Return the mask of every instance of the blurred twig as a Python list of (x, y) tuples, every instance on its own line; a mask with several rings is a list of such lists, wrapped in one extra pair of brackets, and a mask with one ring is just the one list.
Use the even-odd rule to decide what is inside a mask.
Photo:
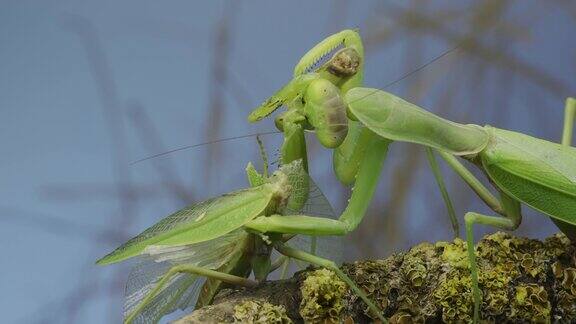
[[(206, 138), (210, 141), (214, 140), (221, 134), (223, 119), (222, 117), (224, 108), (224, 92), (229, 78), (227, 69), (229, 56), (232, 49), (231, 43), (232, 43), (231, 34), (234, 27), (234, 18), (239, 9), (240, 2), (234, 1), (224, 3), (224, 14), (215, 27), (215, 33), (212, 54), (212, 59), (208, 82), (209, 86), (209, 94), (208, 115), (205, 126)], [(204, 160), (204, 182), (209, 189), (211, 180), (213, 161), (218, 160), (219, 153), (218, 146), (210, 145), (207, 149)]]
[[(516, 73), (530, 81), (535, 83), (552, 94), (559, 97), (568, 97), (571, 93), (569, 87), (563, 82), (536, 66), (526, 62), (510, 54), (502, 52), (492, 46), (486, 45), (480, 40), (482, 35), (471, 33), (464, 36), (457, 32), (453, 31), (449, 28), (441, 21), (424, 13), (417, 9), (408, 10), (389, 3), (381, 4), (386, 10), (386, 13), (400, 25), (412, 30), (425, 33), (429, 33), (446, 41), (450, 44), (458, 44), (462, 50), (473, 56), (477, 56), (491, 63), (512, 73)], [(492, 0), (485, 0), (485, 3), (492, 5)], [(482, 11), (477, 10), (472, 12), (486, 14)], [(475, 19), (473, 14), (473, 22), (483, 21)], [(502, 6), (500, 10), (505, 10), (506, 6)], [(476, 8), (481, 6), (476, 2)], [(494, 30), (498, 27), (491, 26)]]

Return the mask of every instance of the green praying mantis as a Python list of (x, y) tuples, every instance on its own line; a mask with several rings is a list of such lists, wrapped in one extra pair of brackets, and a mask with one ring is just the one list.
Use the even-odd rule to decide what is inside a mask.
[[(507, 230), (515, 230), (521, 222), (520, 203), (525, 204), (549, 216), (570, 239), (576, 239), (576, 149), (570, 146), (576, 109), (576, 99), (567, 99), (562, 145), (521, 134), (488, 126), (458, 124), (441, 118), (395, 96), (377, 89), (362, 88), (364, 52), (359, 34), (353, 30), (346, 30), (327, 38), (305, 54), (296, 66), (292, 80), (249, 115), (249, 122), (263, 120), (283, 105), (289, 109), (275, 118), (276, 127), (283, 132), (284, 142), (280, 150), (283, 167), (269, 178), (248, 167), (251, 188), (195, 205), (170, 216), (100, 260), (98, 264), (109, 264), (142, 254), (154, 254), (168, 258), (175, 254), (185, 263), (160, 272), (164, 274), (136, 299), (139, 303), (126, 318), (129, 323), (138, 316), (144, 319), (153, 317), (146, 315), (148, 309), (160, 310), (161, 315), (174, 309), (174, 300), (180, 301), (186, 292), (175, 289), (162, 289), (176, 281), (205, 276), (209, 278), (202, 291), (214, 292), (224, 283), (252, 286), (256, 283), (246, 278), (252, 269), (257, 280), (263, 280), (274, 267), (270, 262), (270, 250), (274, 248), (284, 255), (334, 270), (367, 304), (374, 316), (385, 322), (382, 313), (367, 297), (333, 262), (286, 245), (285, 238), (297, 234), (317, 236), (330, 235), (344, 235), (355, 229), (361, 221), (373, 196), (389, 145), (393, 141), (402, 141), (427, 146), (430, 158), (434, 149), (448, 164), (498, 216), (491, 216), (470, 212), (464, 216), (474, 296), (474, 322), (478, 321), (481, 298), (473, 242), (473, 224), (484, 224)], [(351, 197), (345, 210), (337, 220), (309, 215), (287, 215), (281, 211), (289, 204), (296, 204), (296, 211), (308, 198), (307, 156), (304, 135), (304, 131), (314, 131), (323, 146), (334, 149), (333, 164), (336, 176), (342, 183), (354, 185)], [(467, 160), (482, 169), (500, 195), (495, 197), (457, 158)], [(233, 245), (241, 251), (233, 253), (235, 260), (228, 260), (221, 254), (231, 236), (241, 233), (254, 242)], [(340, 48), (328, 62), (316, 68), (316, 61)], [(445, 188), (431, 158), (432, 167), (444, 196)], [(169, 301), (165, 307), (150, 307), (151, 303), (161, 303), (165, 300)], [(181, 295), (177, 299), (162, 295), (163, 291)], [(241, 242), (235, 236), (232, 241)], [(197, 255), (207, 253), (210, 257)]]
[[(398, 97), (380, 90), (354, 86), (362, 79), (362, 70), (355, 71), (354, 67), (361, 67), (363, 52), (360, 39), (355, 31), (347, 30), (326, 39), (305, 55), (295, 69), (295, 77), (248, 117), (253, 122), (261, 120), (282, 105), (286, 105), (289, 110), (276, 118), (276, 126), (285, 132), (285, 145), (290, 146), (289, 139), (304, 129), (314, 129), (321, 144), (334, 150), (334, 172), (343, 183), (354, 183), (354, 191), (348, 207), (339, 219), (340, 224), (326, 223), (321, 232), (337, 236), (352, 231), (360, 221), (375, 189), (377, 176), (387, 152), (387, 147), (393, 140), (418, 144), (437, 151), (448, 164), (499, 217), (470, 212), (464, 216), (473, 288), (474, 310), (474, 322), (478, 322), (481, 296), (474, 250), (473, 224), (488, 225), (506, 230), (515, 230), (521, 223), (521, 202), (549, 216), (572, 241), (576, 240), (576, 149), (570, 146), (576, 112), (576, 100), (569, 97), (566, 102), (564, 130), (561, 145), (519, 133), (488, 126), (464, 125), (443, 119)], [(311, 73), (306, 67), (333, 48), (340, 45), (345, 47), (336, 54), (339, 68), (320, 69)], [(495, 197), (456, 157), (467, 160), (482, 169), (499, 194), (499, 198)], [(289, 220), (261, 218), (254, 228), (267, 232), (282, 224), (285, 232), (292, 231)], [(353, 208), (362, 205), (360, 210)]]

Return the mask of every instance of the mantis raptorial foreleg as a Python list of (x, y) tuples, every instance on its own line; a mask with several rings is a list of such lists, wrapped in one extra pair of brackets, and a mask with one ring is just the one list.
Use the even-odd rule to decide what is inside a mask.
[[(356, 228), (364, 216), (378, 183), (378, 177), (388, 150), (390, 141), (374, 136), (366, 146), (366, 153), (360, 164), (353, 192), (348, 205), (338, 220), (302, 215), (274, 215), (266, 217), (259, 217), (245, 224), (246, 228), (261, 232), (275, 232), (287, 234), (324, 235), (344, 235)], [(351, 289), (361, 297), (375, 314), (385, 323), (381, 312), (353, 282), (331, 261), (321, 258), (309, 253), (291, 248), (280, 242), (276, 246), (279, 252), (289, 257), (332, 269), (349, 285)]]
[(339, 220), (302, 215), (272, 215), (267, 217), (259, 217), (247, 223), (244, 227), (264, 233), (269, 232), (310, 235), (344, 235), (348, 232), (347, 225), (343, 222)]
[(378, 183), (378, 175), (380, 174), (390, 141), (375, 136), (368, 147), (360, 166), (352, 195), (345, 210), (338, 220), (302, 215), (285, 215), (287, 216), (274, 215), (267, 217), (259, 217), (245, 224), (245, 227), (261, 232), (277, 232), (287, 234), (328, 235), (343, 235), (355, 229), (364, 216)]
[(353, 290), (368, 306), (375, 316), (377, 316), (383, 323), (387, 323), (387, 321), (382, 314), (380, 309), (369, 299), (365, 292), (356, 285), (334, 262), (311, 254), (306, 252), (289, 247), (282, 243), (277, 243), (275, 246), (276, 250), (283, 254), (292, 258), (301, 260), (317, 266), (324, 267), (331, 270)]
[(215, 279), (234, 285), (249, 287), (253, 287), (257, 285), (257, 282), (246, 278), (233, 275), (226, 273), (191, 265), (184, 264), (182, 265), (178, 265), (173, 267), (163, 275), (161, 276), (159, 281), (155, 285), (154, 289), (152, 289), (133, 311), (125, 318), (125, 323), (131, 323), (135, 318), (139, 314), (144, 310), (170, 281), (175, 275), (182, 273), (187, 273)]

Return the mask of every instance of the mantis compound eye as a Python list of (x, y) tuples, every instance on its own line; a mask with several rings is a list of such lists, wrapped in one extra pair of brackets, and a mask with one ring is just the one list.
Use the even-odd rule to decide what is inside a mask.
[(332, 74), (339, 77), (348, 77), (353, 75), (357, 73), (359, 69), (361, 62), (361, 58), (357, 51), (352, 48), (344, 48), (334, 54), (334, 55), (327, 64), (327, 70)]
[(284, 119), (285, 119), (283, 115), (280, 115), (275, 118), (274, 122), (277, 129), (282, 132), (284, 131)]
[(307, 120), (315, 130), (318, 139), (322, 145), (328, 148), (335, 148), (341, 145), (347, 134), (348, 127), (347, 124), (346, 105), (343, 100), (337, 87), (329, 81), (324, 79), (319, 79), (312, 82), (306, 91), (306, 104), (304, 109)]

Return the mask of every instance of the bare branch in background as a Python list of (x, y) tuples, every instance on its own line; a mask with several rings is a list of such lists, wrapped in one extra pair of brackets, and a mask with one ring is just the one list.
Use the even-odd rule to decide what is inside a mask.
[(113, 73), (96, 30), (88, 20), (80, 16), (72, 15), (65, 15), (62, 20), (62, 25), (71, 32), (76, 34), (84, 46), (88, 63), (101, 103), (102, 112), (109, 128), (111, 146), (112, 150), (111, 154), (115, 185), (119, 198), (119, 207), (121, 211), (121, 219), (111, 219), (122, 228), (127, 228), (136, 214), (131, 192), (132, 188), (130, 171), (128, 167), (129, 160), (127, 154), (126, 138), (122, 108), (117, 92), (117, 88)]
[[(400, 25), (416, 31), (427, 33), (440, 38), (451, 44), (457, 44), (471, 56), (477, 56), (493, 64), (510, 72), (516, 73), (520, 76), (527, 79), (545, 89), (555, 96), (562, 97), (568, 97), (571, 93), (569, 87), (563, 82), (536, 66), (526, 62), (515, 56), (499, 51), (493, 47), (484, 44), (480, 39), (482, 35), (475, 35), (463, 36), (447, 27), (440, 21), (418, 10), (409, 10), (387, 3), (381, 5), (386, 9), (386, 13), (396, 21)], [(497, 27), (492, 26), (495, 30)]]
[[(126, 231), (137, 216), (136, 200), (132, 192), (133, 188), (129, 165), (122, 108), (118, 95), (115, 80), (99, 37), (93, 25), (85, 18), (73, 15), (66, 15), (62, 20), (62, 25), (71, 32), (77, 35), (84, 46), (89, 67), (95, 82), (101, 103), (102, 112), (108, 126), (112, 150), (111, 154), (114, 179), (117, 194), (120, 198), (118, 207), (120, 211), (118, 217), (112, 213), (109, 223), (116, 227)], [(90, 291), (82, 291), (77, 298), (72, 298), (66, 307), (68, 321), (73, 322), (83, 306), (90, 302), (93, 295)], [(81, 275), (79, 283), (86, 284), (99, 279), (91, 278)], [(111, 286), (108, 290), (109, 295), (114, 297), (117, 287)], [(93, 260), (88, 259), (86, 269), (93, 267)], [(109, 298), (110, 302), (116, 302), (115, 298)], [(91, 258), (95, 253), (88, 254)], [(96, 245), (93, 250), (96, 252)]]
[[(235, 16), (239, 10), (240, 2), (234, 1), (226, 2), (223, 15), (215, 27), (215, 33), (212, 54), (211, 69), (208, 82), (209, 86), (209, 96), (208, 115), (205, 130), (207, 140), (214, 140), (221, 134), (223, 120), (222, 116), (224, 108), (224, 90), (227, 86), (228, 82), (228, 64), (229, 58), (232, 48), (232, 44), (231, 34), (234, 28)], [(212, 145), (207, 148), (205, 155), (203, 167), (207, 170), (204, 171), (204, 181), (209, 187), (212, 171), (213, 161), (218, 160), (219, 153), (217, 146)]]

